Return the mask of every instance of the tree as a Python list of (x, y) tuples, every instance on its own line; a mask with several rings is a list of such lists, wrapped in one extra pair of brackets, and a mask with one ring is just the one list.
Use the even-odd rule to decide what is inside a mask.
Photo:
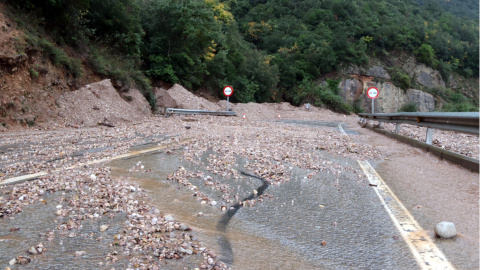
[(105, 44), (113, 47), (129, 55), (140, 56), (140, 47), (142, 43), (142, 37), (144, 34), (140, 19), (140, 9), (136, 0), (91, 0), (89, 11), (86, 16), (88, 21), (87, 25), (92, 31), (95, 39)]
[(435, 52), (431, 45), (426, 44), (422, 44), (419, 48), (414, 51), (416, 56), (417, 56), (417, 60), (435, 68), (436, 65)]
[(206, 62), (205, 55), (212, 52), (208, 49), (218, 37), (221, 29), (220, 25), (215, 19), (214, 11), (201, 0), (180, 0), (180, 1), (168, 0), (146, 1), (143, 5), (142, 18), (144, 28), (146, 32), (145, 57), (148, 67), (148, 74), (152, 76), (172, 81), (176, 78), (187, 87), (198, 87), (208, 73), (206, 69)]

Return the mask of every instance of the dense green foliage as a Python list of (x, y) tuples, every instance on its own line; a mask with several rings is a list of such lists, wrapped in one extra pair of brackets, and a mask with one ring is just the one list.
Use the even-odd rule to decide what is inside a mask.
[[(3, 0), (27, 12), (36, 13), (58, 45), (66, 44), (87, 51), (89, 64), (100, 74), (139, 84), (145, 89), (145, 96), (153, 99), (145, 75), (151, 79), (181, 84), (191, 89), (205, 88), (218, 96), (226, 84), (234, 86), (235, 94), (231, 100), (241, 102), (259, 102), (284, 100), (297, 104), (308, 102), (330, 106), (338, 111), (359, 110), (358, 106), (344, 104), (333, 86), (317, 86), (313, 81), (345, 65), (354, 64), (359, 65), (366, 64), (371, 56), (388, 56), (391, 51), (405, 51), (416, 55), (418, 60), (440, 71), (446, 81), (453, 71), (467, 77), (479, 77), (478, 0), (324, 0), (224, 0)], [(404, 89), (411, 87), (412, 81), (403, 70), (392, 69), (392, 80)], [(48, 52), (52, 47), (43, 41), (43, 48), (53, 57), (62, 55)], [(60, 62), (69, 69), (76, 70), (75, 62)], [(94, 49), (93, 45), (105, 49)], [(120, 64), (123, 59), (127, 64)]]

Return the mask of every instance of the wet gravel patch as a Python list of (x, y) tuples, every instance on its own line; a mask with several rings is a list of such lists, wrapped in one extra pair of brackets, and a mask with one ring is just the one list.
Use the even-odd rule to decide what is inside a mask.
[[(10, 244), (0, 264), (10, 265), (13, 270), (17, 266), (23, 269), (66, 269), (108, 268), (131, 269), (135, 268), (158, 269), (163, 268), (167, 260), (182, 260), (181, 265), (202, 269), (212, 269), (217, 264), (222, 264), (214, 259), (212, 254), (191, 235), (189, 227), (176, 221), (173, 217), (160, 215), (160, 211), (144, 202), (145, 194), (141, 189), (127, 182), (116, 181), (111, 178), (109, 169), (101, 168), (87, 168), (83, 170), (62, 172), (34, 181), (1, 188), (0, 211), (4, 218), (0, 220), (8, 231), (2, 232), (3, 238)], [(30, 254), (28, 245), (34, 246), (40, 243), (45, 248), (38, 254)], [(11, 233), (20, 235), (12, 237)], [(193, 260), (188, 259), (190, 255)]]
[[(338, 124), (344, 122), (344, 127), (355, 125), (355, 116), (310, 114), (298, 124), (294, 117), (301, 112), (287, 111), (281, 114), (285, 122), (276, 120), (276, 114), (269, 119), (263, 117), (260, 121), (238, 118), (222, 118), (206, 116), (155, 118), (136, 124), (107, 128), (0, 134), (0, 180), (40, 171), (48, 171), (48, 175), (27, 183), (0, 187), (0, 222), (15, 222), (28, 223), (39, 229), (33, 233), (16, 223), (6, 223), (0, 241), (16, 246), (0, 266), (7, 266), (13, 258), (31, 257), (30, 262), (23, 265), (13, 264), (10, 268), (26, 269), (58, 266), (75, 260), (74, 267), (106, 269), (114, 268), (129, 269), (230, 269), (228, 264), (250, 256), (241, 250), (256, 238), (273, 244), (284, 243), (276, 250), (285, 259), (281, 265), (270, 259), (263, 269), (307, 269), (322, 267), (331, 268), (376, 268), (372, 263), (377, 255), (382, 266), (393, 269), (395, 260), (383, 250), (398, 249), (401, 255), (403, 248), (392, 231), (378, 235), (363, 227), (373, 216), (375, 226), (386, 226), (380, 209), (372, 203), (364, 209), (355, 203), (358, 196), (370, 201), (365, 182), (366, 178), (353, 160), (381, 160), (389, 155), (389, 150), (362, 143), (357, 134), (344, 135), (339, 131)], [(132, 181), (135, 177), (159, 179), (177, 187), (171, 193), (181, 190), (189, 193), (200, 207), (209, 207), (203, 216), (195, 212), (195, 217), (206, 222), (226, 214), (233, 207), (241, 203), (242, 207), (217, 241), (209, 242), (209, 246), (230, 246), (232, 254), (217, 254), (198, 240), (200, 234), (186, 222), (180, 221), (162, 211), (162, 205), (153, 205), (148, 193)], [(106, 159), (133, 151), (153, 147), (165, 147), (147, 155), (126, 160), (113, 178), (108, 164), (86, 165), (90, 161)], [(245, 176), (242, 171), (269, 181), (269, 186), (264, 193), (253, 197), (262, 183), (257, 179)], [(46, 248), (43, 253), (32, 256), (26, 251), (41, 244)], [(237, 236), (230, 230), (231, 226), (248, 238), (244, 242), (234, 241)], [(355, 263), (348, 256), (356, 251), (366, 258)], [(45, 228), (31, 221), (51, 216)], [(76, 250), (83, 244), (97, 251), (94, 255), (87, 250)], [(341, 223), (333, 217), (344, 214), (350, 217)], [(340, 244), (348, 244), (346, 255), (337, 249)], [(320, 200), (323, 194), (333, 194), (333, 200)], [(355, 224), (345, 231), (337, 232), (344, 224)], [(318, 234), (315, 239), (308, 243), (308, 234)], [(36, 217), (36, 206), (44, 216)], [(265, 214), (285, 212), (283, 216)], [(383, 240), (378, 246), (373, 239)], [(376, 251), (369, 255), (367, 248)], [(182, 203), (170, 201), (173, 206)]]

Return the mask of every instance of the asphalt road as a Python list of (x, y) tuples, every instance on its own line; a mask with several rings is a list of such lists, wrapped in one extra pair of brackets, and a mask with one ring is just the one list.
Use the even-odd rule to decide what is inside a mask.
[[(77, 164), (84, 154), (100, 155), (104, 151), (114, 151), (113, 143), (135, 139), (137, 147), (131, 148), (136, 154), (121, 156), (107, 163), (94, 163), (90, 166), (78, 166), (75, 170), (88, 171), (97, 166), (111, 168), (111, 179), (137, 184), (145, 190), (147, 203), (160, 211), (161, 216), (172, 215), (177, 220), (190, 226), (192, 234), (216, 254), (217, 258), (233, 269), (479, 269), (479, 241), (478, 174), (444, 161), (418, 150), (356, 126), (339, 125), (341, 122), (285, 121), (266, 122), (267, 127), (255, 126), (239, 137), (238, 131), (221, 130), (229, 140), (219, 144), (226, 144), (245, 135), (243, 152), (230, 153), (209, 142), (208, 138), (191, 143), (180, 143), (191, 135), (175, 136), (171, 134), (134, 135), (130, 138), (114, 137), (104, 144), (78, 143), (86, 146), (78, 156), (60, 156), (61, 160), (47, 161), (41, 164), (48, 168), (48, 162), (65, 162), (68, 166)], [(12, 218), (0, 219), (1, 264), (6, 267), (10, 259), (22, 254), (31, 246), (45, 241), (49, 232), (56, 232), (56, 238), (48, 247), (45, 257), (36, 256), (32, 263), (23, 266), (13, 265), (11, 269), (60, 269), (72, 261), (77, 270), (93, 264), (100, 269), (111, 267), (122, 269), (130, 265), (127, 256), (119, 256), (115, 263), (103, 264), (104, 258), (112, 255), (112, 239), (121, 230), (126, 217), (120, 214), (108, 221), (111, 228), (104, 234), (99, 234), (100, 219), (82, 223), (84, 228), (72, 236), (59, 234), (56, 228), (69, 221), (55, 215), (55, 205), (67, 198), (74, 198), (75, 194), (52, 192), (43, 202), (24, 206), (21, 212)], [(264, 153), (271, 153), (271, 140), (255, 141), (272, 127), (286, 132), (297, 127), (316, 136), (326, 131), (332, 139), (331, 146), (348, 142), (348, 150), (355, 155), (336, 155), (336, 147), (327, 146), (304, 148), (295, 140), (283, 141), (284, 146), (288, 146), (280, 159), (273, 155), (260, 159)], [(433, 231), (434, 225), (441, 221), (450, 221), (455, 223), (459, 235), (453, 239), (437, 239)], [(34, 146), (37, 142), (27, 140), (19, 144), (0, 146), (6, 152), (29, 162), (28, 148)], [(195, 269), (199, 262), (187, 257), (162, 265), (168, 269)], [(367, 149), (378, 149), (384, 153), (377, 156), (351, 148), (363, 143)], [(74, 256), (75, 252), (83, 249), (99, 251), (86, 256)], [(0, 195), (6, 198), (12, 194), (12, 186), (1, 188)], [(172, 139), (173, 145), (166, 147), (157, 147), (160, 142)], [(335, 141), (342, 131), (353, 139)], [(301, 151), (301, 155), (291, 160), (292, 148)], [(13, 162), (9, 159), (3, 159), (2, 167)], [(312, 163), (324, 162), (306, 166), (311, 156)], [(273, 139), (283, 137), (279, 132)]]

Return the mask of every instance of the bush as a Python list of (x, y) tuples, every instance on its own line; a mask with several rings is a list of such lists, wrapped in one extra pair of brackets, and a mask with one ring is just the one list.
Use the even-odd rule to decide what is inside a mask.
[(304, 80), (300, 85), (295, 88), (294, 94), (293, 98), (292, 103), (297, 106), (303, 103), (310, 103), (316, 106), (325, 105), (329, 109), (336, 112), (348, 114), (354, 109), (350, 105), (344, 102), (343, 98), (336, 94), (334, 94), (339, 92), (338, 87), (338, 81), (333, 80), (327, 81), (327, 86), (316, 85), (312, 81)]
[(438, 60), (435, 59), (435, 52), (431, 45), (426, 44), (422, 44), (419, 48), (417, 48), (414, 52), (417, 57), (418, 61), (419, 61), (428, 65), (434, 68), (438, 65)]
[(346, 103), (343, 100), (340, 96), (336, 95), (332, 92), (329, 90), (325, 90), (327, 91), (321, 91), (320, 95), (320, 99), (322, 103), (326, 105), (326, 107), (333, 111), (340, 113), (349, 114), (352, 110), (352, 108)]
[(361, 98), (358, 98), (354, 100), (350, 106), (351, 106), (352, 110), (355, 114), (364, 113), (365, 111), (361, 106)]
[(479, 108), (473, 104), (469, 102), (462, 102), (458, 103), (452, 102), (451, 103), (447, 103), (442, 107), (442, 111), (447, 112), (478, 112), (479, 110)]
[(397, 68), (394, 68), (389, 70), (391, 75), (391, 79), (394, 84), (404, 90), (406, 90), (410, 88), (411, 86), (411, 78), (406, 73), (401, 70)]
[[(64, 51), (45, 39), (40, 39), (36, 45), (40, 46), (40, 47), (48, 56), (50, 60), (53, 64), (57, 66), (62, 64), (74, 78), (79, 78), (82, 76), (83, 72), (81, 61), (69, 57)], [(34, 38), (29, 40), (33, 42), (37, 42)]]
[(414, 102), (410, 102), (405, 104), (399, 109), (399, 112), (416, 112), (418, 111), (418, 107), (416, 103)]

